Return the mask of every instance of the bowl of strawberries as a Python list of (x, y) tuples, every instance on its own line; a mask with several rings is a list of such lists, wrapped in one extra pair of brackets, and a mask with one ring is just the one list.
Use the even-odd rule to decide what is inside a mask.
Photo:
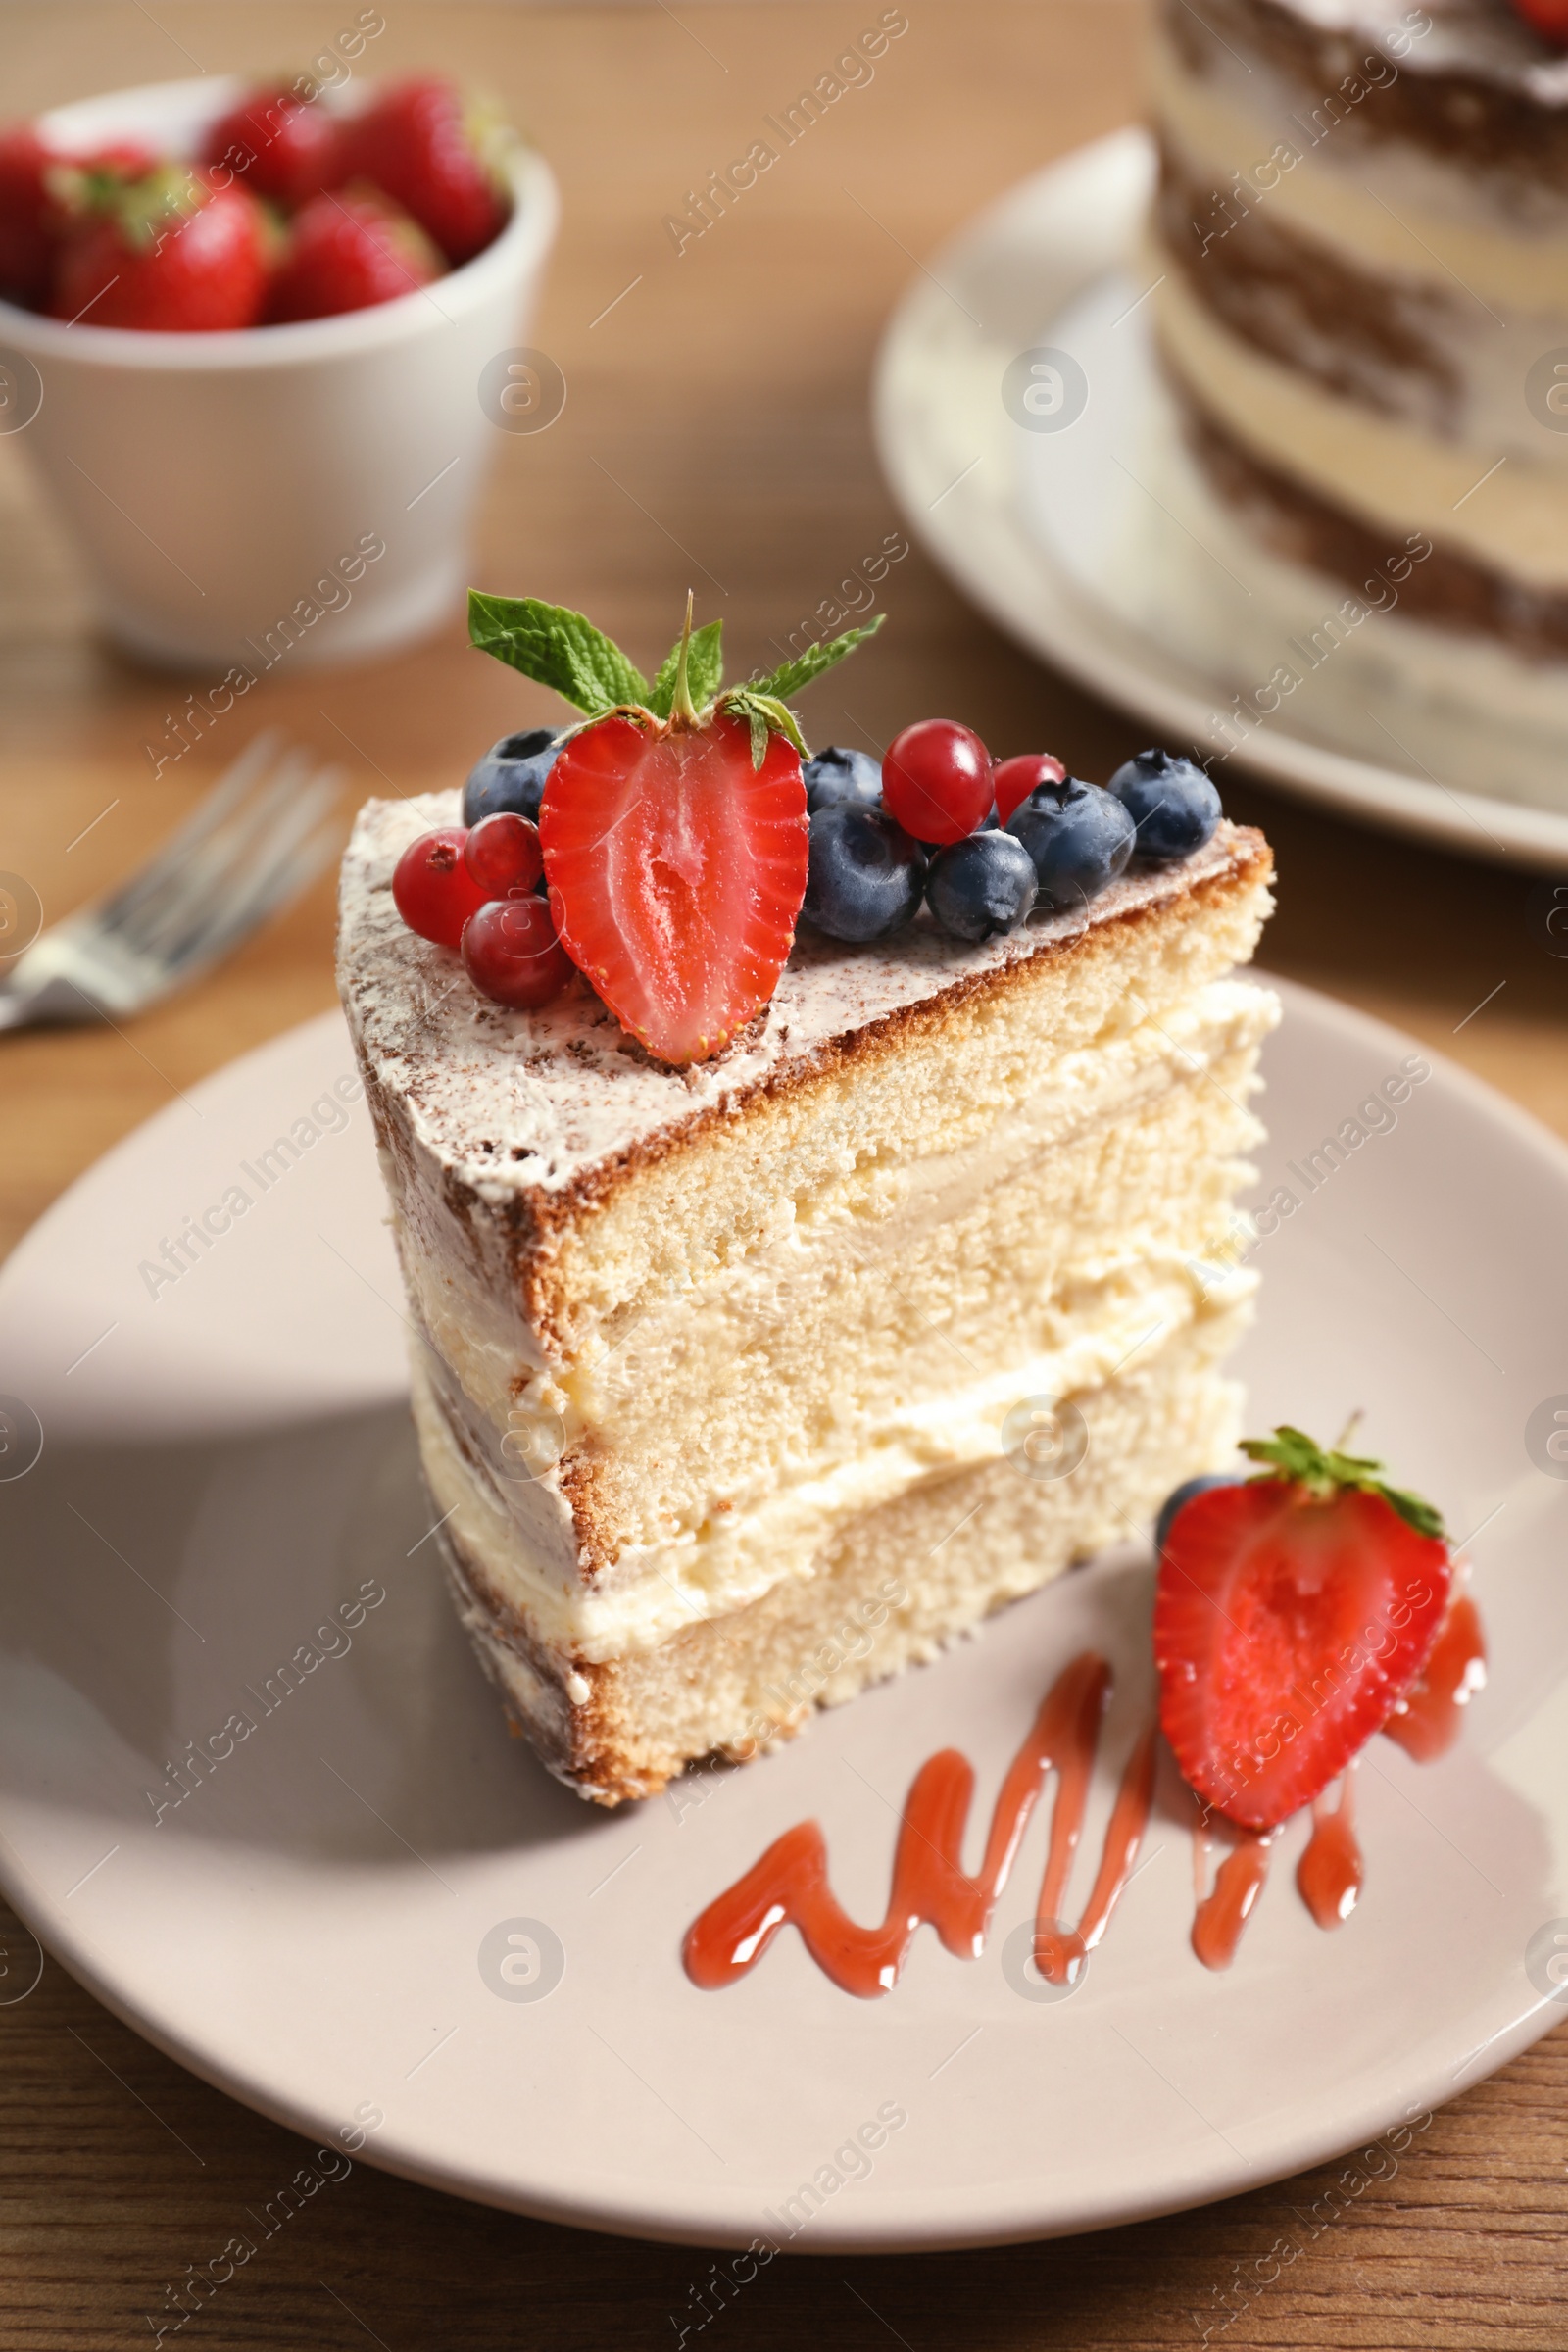
[(79, 551), (100, 625), (125, 651), (164, 666), (210, 668), (226, 707), (267, 669), (364, 659), (418, 635), (461, 605), (470, 520), (499, 419), (484, 392), (499, 364), (523, 384), (535, 381), (524, 341), (560, 214), (550, 169), (496, 118), (434, 75), (369, 85), (254, 84), (220, 76), (140, 87), (74, 104), (0, 132), (0, 428), (21, 434)]

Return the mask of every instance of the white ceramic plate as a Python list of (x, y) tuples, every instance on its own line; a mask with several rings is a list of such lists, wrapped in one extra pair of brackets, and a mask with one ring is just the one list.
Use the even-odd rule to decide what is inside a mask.
[[(610, 1816), (558, 1788), (509, 1737), (439, 1586), (403, 1398), (401, 1297), (363, 1102), (340, 1121), (331, 1089), (353, 1066), (335, 1015), (289, 1034), (177, 1100), (63, 1198), (0, 1274), (1, 1385), (42, 1423), (41, 1457), (0, 1487), (0, 1881), (40, 1938), (117, 2013), (200, 2075), (326, 2146), (377, 2116), (364, 2158), (474, 2198), (606, 2230), (729, 2245), (765, 2233), (803, 2182), (833, 2179), (797, 2250), (938, 2247), (1077, 2230), (1198, 2202), (1279, 2177), (1396, 2126), (1505, 2060), (1559, 2014), (1526, 1976), (1530, 1937), (1568, 1910), (1568, 1487), (1528, 1458), (1526, 1419), (1562, 1381), (1568, 1154), (1495, 1097), (1442, 1067), (1259, 1250), (1265, 1306), (1248, 1359), (1254, 1424), (1290, 1417), (1329, 1435), (1361, 1403), (1367, 1442), (1469, 1532), (1494, 1669), (1454, 1752), (1424, 1770), (1380, 1740), (1359, 1777), (1369, 1885), (1359, 1911), (1332, 1936), (1313, 1929), (1290, 1883), (1303, 1825), (1294, 1824), (1230, 1975), (1208, 1975), (1189, 1950), (1193, 1882), (1186, 1829), (1156, 1816), (1141, 1873), (1072, 1997), (1042, 2003), (1011, 1989), (1001, 1947), (1034, 1906), (1045, 1835), (1037, 1817), (983, 1957), (962, 1963), (923, 1934), (893, 1995), (863, 2004), (835, 1989), (788, 1933), (740, 1985), (702, 1994), (679, 1965), (685, 1926), (787, 1826), (814, 1812), (828, 1829), (836, 1886), (860, 1917), (881, 1915), (897, 1810), (917, 1764), (951, 1742), (975, 1759), (982, 1815), (1049, 1680), (1091, 1641), (1122, 1670), (1081, 1862), (1092, 1868), (1110, 1787), (1148, 1692), (1149, 1556), (1132, 1545), (993, 1620), (980, 1639), (828, 1716), (778, 1755)], [(1268, 1187), (1320, 1144), (1413, 1049), (1409, 1041), (1296, 989), (1267, 1057)], [(154, 1297), (140, 1268), (235, 1187), (252, 1202)], [(174, 1808), (165, 1769), (240, 1713), (256, 1725)], [(504, 1998), (495, 1954), (521, 1932), (521, 1977), (560, 1948), (564, 1973), (542, 1999)], [(365, 1586), (384, 1593), (344, 1638), (317, 1632)], [(868, 2161), (851, 2143), (888, 2108), (904, 2116)], [(308, 1643), (320, 1659), (286, 1692), (275, 1670)]]
[[(1216, 526), (1153, 496), (1148, 466), (1160, 467), (1171, 438), (1147, 345), (1149, 273), (1136, 257), (1152, 176), (1152, 142), (1133, 128), (1093, 144), (1031, 177), (969, 224), (914, 280), (889, 325), (876, 366), (872, 414), (881, 463), (909, 524), (955, 581), (1000, 627), (1090, 688), (1135, 711), (1167, 738), (1211, 750), (1229, 740), (1212, 723), (1236, 692), (1264, 683), (1296, 631), (1305, 640), (1337, 595), (1298, 586), (1255, 553), (1212, 549)], [(1562, 870), (1568, 862), (1562, 738), (1427, 706), (1380, 674), (1375, 619), (1347, 654), (1305, 682), (1233, 756), (1262, 776), (1344, 814), (1436, 840), (1467, 855)], [(1041, 347), (1064, 351), (1081, 369), (1085, 406), (1065, 430), (1023, 430), (1004, 402), (1009, 367)], [(1148, 556), (1142, 594), (1129, 592), (1128, 542)], [(1201, 659), (1200, 641), (1224, 648), (1223, 657)]]

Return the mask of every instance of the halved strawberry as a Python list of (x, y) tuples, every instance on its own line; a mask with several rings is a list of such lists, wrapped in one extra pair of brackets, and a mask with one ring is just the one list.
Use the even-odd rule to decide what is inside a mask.
[(1249, 1441), (1242, 1449), (1271, 1467), (1254, 1479), (1199, 1493), (1179, 1510), (1164, 1541), (1152, 1627), (1162, 1727), (1186, 1780), (1215, 1809), (1247, 1828), (1271, 1829), (1320, 1792), (1380, 1728), (1422, 1671), (1443, 1621), (1452, 1566), (1441, 1520), (1431, 1506), (1381, 1482), (1378, 1463), (1321, 1448), (1299, 1432), (1282, 1426), (1271, 1441)]
[(879, 625), (851, 631), (765, 678), (720, 693), (720, 623), (693, 633), (690, 598), (683, 632), (652, 683), (582, 615), (541, 602), (470, 596), (471, 640), (590, 712), (590, 723), (567, 738), (545, 783), (538, 821), (551, 907), (562, 943), (623, 1026), (662, 1061), (680, 1066), (711, 1056), (771, 998), (792, 945), (808, 875), (808, 824), (801, 761), (806, 746), (782, 698), (828, 667)]
[(626, 1029), (663, 1061), (680, 1064), (710, 1056), (771, 997), (789, 954), (807, 880), (808, 826), (800, 756), (781, 734), (769, 733), (762, 765), (753, 768), (749, 727), (738, 717), (721, 714), (696, 726), (661, 728), (618, 713), (594, 723), (566, 743), (544, 785), (539, 823), (553, 912), (565, 949)]

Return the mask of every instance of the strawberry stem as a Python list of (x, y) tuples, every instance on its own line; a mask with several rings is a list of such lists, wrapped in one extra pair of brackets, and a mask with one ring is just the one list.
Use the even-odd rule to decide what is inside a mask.
[(679, 648), (670, 710), (671, 723), (684, 726), (696, 726), (699, 722), (699, 715), (691, 696), (689, 680), (689, 657), (693, 626), (694, 597), (689, 589), (685, 617)]
[(1256, 1475), (1298, 1484), (1312, 1501), (1327, 1502), (1345, 1488), (1379, 1494), (1419, 1534), (1443, 1540), (1446, 1536), (1441, 1514), (1423, 1498), (1390, 1485), (1378, 1475), (1385, 1466), (1377, 1459), (1349, 1455), (1337, 1447), (1326, 1452), (1310, 1437), (1289, 1425), (1279, 1425), (1269, 1440), (1242, 1440), (1239, 1450), (1264, 1466)]

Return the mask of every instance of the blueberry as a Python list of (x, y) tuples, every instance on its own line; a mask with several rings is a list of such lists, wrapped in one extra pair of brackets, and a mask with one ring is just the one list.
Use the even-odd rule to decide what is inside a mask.
[(943, 929), (963, 940), (977, 942), (1017, 929), (1035, 905), (1037, 890), (1035, 867), (1026, 850), (1005, 830), (980, 830), (941, 850), (931, 861), (926, 894), (934, 917)]
[[(978, 833), (999, 830), (1002, 823), (994, 802), (991, 808), (972, 830)], [(920, 845), (929, 859), (934, 858), (945, 845), (938, 842), (921, 840)]]
[(1033, 790), (1008, 819), (1007, 830), (1026, 848), (1036, 870), (1041, 905), (1054, 910), (1077, 906), (1099, 895), (1127, 866), (1135, 845), (1134, 821), (1122, 802), (1103, 789), (1073, 778), (1046, 781)]
[(490, 815), (509, 810), (537, 823), (542, 788), (560, 748), (556, 731), (538, 728), (508, 736), (496, 744), (472, 769), (463, 790), (462, 822), (470, 828)]
[(884, 809), (851, 802), (817, 809), (809, 821), (808, 873), (803, 912), (818, 929), (839, 940), (863, 944), (886, 938), (911, 917), (919, 906), (926, 871), (925, 854)]
[(1156, 866), (1172, 863), (1191, 856), (1211, 838), (1223, 812), (1219, 795), (1210, 778), (1190, 760), (1159, 749), (1149, 749), (1124, 763), (1110, 779), (1108, 790), (1126, 806), (1137, 829), (1136, 859), (1139, 864)]
[(813, 815), (823, 808), (842, 806), (874, 807), (880, 804), (882, 779), (880, 762), (862, 751), (830, 745), (804, 764), (803, 775), (807, 790), (808, 812)]
[(1213, 1489), (1242, 1483), (1235, 1474), (1209, 1474), (1191, 1479), (1174, 1490), (1161, 1508), (1154, 1528), (1154, 1544), (1156, 1555), (1162, 1555), (1175, 1519), (1186, 1504), (1199, 1494)]

